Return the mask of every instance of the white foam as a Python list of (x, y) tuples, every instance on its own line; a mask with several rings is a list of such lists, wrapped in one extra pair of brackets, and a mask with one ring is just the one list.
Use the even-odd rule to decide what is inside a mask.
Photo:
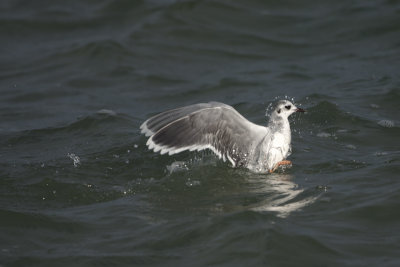
[(389, 120), (381, 120), (378, 122), (378, 126), (379, 125), (386, 128), (391, 128), (395, 126), (395, 123), (393, 121)]

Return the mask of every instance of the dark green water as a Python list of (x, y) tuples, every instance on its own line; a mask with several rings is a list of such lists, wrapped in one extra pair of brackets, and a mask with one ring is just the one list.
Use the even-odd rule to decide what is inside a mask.
[[(316, 266), (400, 266), (400, 142), (400, 2), (391, 0), (358, 1), (173, 1), (150, 0), (144, 1), (24, 1), (2, 0), (0, 8), (0, 266), (284, 266), (293, 265)], [(232, 105), (246, 117), (259, 124), (266, 123), (265, 112), (274, 100), (288, 97), (306, 109), (309, 113), (292, 116), (293, 167), (271, 175), (254, 174), (244, 169), (234, 169), (207, 153), (183, 153), (171, 157), (159, 155), (147, 150), (144, 137), (139, 134), (139, 125), (150, 116), (167, 109), (205, 101), (219, 101)]]

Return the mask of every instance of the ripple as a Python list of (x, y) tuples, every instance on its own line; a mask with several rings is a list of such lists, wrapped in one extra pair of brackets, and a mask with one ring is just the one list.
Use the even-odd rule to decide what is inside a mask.
[(277, 216), (283, 218), (288, 217), (291, 213), (302, 209), (310, 205), (316, 201), (320, 196), (320, 194), (315, 192), (307, 192), (303, 189), (298, 188), (298, 185), (291, 181), (291, 177), (286, 175), (278, 175), (269, 178), (264, 187), (257, 190), (258, 194), (261, 191), (265, 190), (265, 192), (273, 192), (275, 193), (263, 200), (258, 203), (252, 205), (251, 210), (262, 212), (267, 211), (272, 212), (276, 212)]
[(369, 163), (361, 161), (355, 160), (331, 160), (333, 161), (319, 163), (311, 165), (311, 166), (306, 169), (306, 173), (330, 173), (345, 172), (362, 168), (364, 168), (370, 165)]

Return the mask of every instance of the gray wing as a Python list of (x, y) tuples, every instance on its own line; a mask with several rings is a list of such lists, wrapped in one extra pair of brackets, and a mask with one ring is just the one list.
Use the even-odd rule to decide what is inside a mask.
[(193, 151), (198, 150), (210, 149), (223, 160), (227, 159), (235, 166), (244, 163), (257, 146), (269, 132), (268, 128), (251, 123), (241, 115), (232, 107), (222, 103), (214, 102), (197, 104), (167, 111), (150, 118), (141, 125), (141, 132), (150, 137), (147, 142), (148, 147), (156, 152), (160, 151), (161, 155), (167, 153), (170, 155), (187, 150)]

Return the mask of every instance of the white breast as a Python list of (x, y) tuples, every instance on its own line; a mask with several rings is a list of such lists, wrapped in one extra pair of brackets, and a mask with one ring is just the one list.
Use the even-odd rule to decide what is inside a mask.
[(271, 142), (271, 145), (268, 154), (268, 159), (267, 157), (268, 167), (269, 169), (273, 168), (277, 163), (285, 159), (288, 155), (290, 148), (290, 134), (288, 139), (288, 136), (284, 134), (278, 132), (273, 135)]
[(272, 140), (271, 149), (273, 149), (273, 148), (281, 152), (280, 155), (279, 159), (277, 158), (278, 162), (279, 161), (283, 160), (286, 156), (289, 150), (290, 145), (290, 141), (285, 135), (280, 133), (276, 133), (273, 138)]

